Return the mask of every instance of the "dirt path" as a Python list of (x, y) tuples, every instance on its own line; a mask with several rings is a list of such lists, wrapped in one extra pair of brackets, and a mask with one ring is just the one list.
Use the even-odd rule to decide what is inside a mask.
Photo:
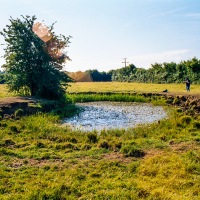
[(9, 106), (13, 104), (14, 103), (34, 103), (39, 100), (35, 99), (37, 98), (29, 97), (8, 97), (4, 98), (0, 98), (0, 107), (5, 106)]

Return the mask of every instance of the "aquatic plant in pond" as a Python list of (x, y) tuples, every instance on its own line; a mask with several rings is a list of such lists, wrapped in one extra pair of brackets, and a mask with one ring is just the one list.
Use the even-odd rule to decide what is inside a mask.
[(163, 108), (159, 106), (153, 106), (150, 104), (144, 103), (110, 102), (91, 102), (89, 103), (80, 103), (76, 105), (80, 106), (83, 110), (83, 111), (74, 117), (70, 118), (64, 120), (64, 124), (70, 125), (73, 128), (85, 131), (99, 130), (108, 129), (114, 129), (116, 128), (121, 129), (125, 129), (136, 126), (138, 124), (152, 123), (153, 122), (164, 118), (167, 116)]

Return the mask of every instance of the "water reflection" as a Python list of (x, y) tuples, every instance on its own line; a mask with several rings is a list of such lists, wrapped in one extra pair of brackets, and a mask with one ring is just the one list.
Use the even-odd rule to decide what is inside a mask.
[(122, 128), (126, 129), (130, 127), (133, 127), (138, 124), (152, 123), (153, 122), (164, 118), (167, 116), (166, 113), (161, 106), (153, 106), (150, 104), (145, 103), (141, 103), (113, 102), (92, 102), (88, 103), (82, 103), (76, 104), (82, 108), (83, 108), (83, 112), (78, 115), (68, 119), (64, 119), (64, 124), (70, 125), (74, 129), (78, 129), (83, 131), (87, 131), (107, 129)]

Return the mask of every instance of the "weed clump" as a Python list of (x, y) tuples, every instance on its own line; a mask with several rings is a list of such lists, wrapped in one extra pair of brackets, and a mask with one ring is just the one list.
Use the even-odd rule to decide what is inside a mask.
[(81, 146), (81, 150), (89, 150), (93, 147), (89, 144), (84, 144)]
[(120, 151), (122, 153), (127, 157), (137, 157), (135, 158), (143, 157), (145, 154), (141, 149), (136, 146), (132, 145), (125, 145), (124, 147), (123, 145)]
[(108, 142), (109, 141), (103, 140), (105, 141), (101, 141), (98, 146), (99, 148), (103, 148), (108, 149), (110, 148), (110, 146)]
[(196, 121), (193, 122), (193, 127), (199, 129), (200, 129), (200, 122)]
[(15, 142), (11, 139), (6, 139), (2, 142), (1, 146), (10, 146), (15, 145)]
[(88, 133), (87, 136), (87, 142), (93, 143), (97, 143), (98, 140), (97, 133)]
[(20, 132), (17, 126), (13, 125), (11, 126), (10, 127), (11, 132), (15, 133), (19, 133)]
[(180, 119), (180, 123), (182, 124), (186, 124), (187, 125), (191, 123), (192, 119), (190, 116), (184, 115), (186, 116), (182, 116)]
[(36, 142), (36, 147), (39, 148), (44, 148), (46, 146), (41, 142)]

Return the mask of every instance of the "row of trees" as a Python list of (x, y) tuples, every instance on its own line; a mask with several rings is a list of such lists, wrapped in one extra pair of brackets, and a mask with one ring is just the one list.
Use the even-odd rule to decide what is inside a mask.
[(151, 68), (147, 69), (141, 68), (137, 68), (135, 65), (131, 64), (129, 66), (121, 68), (116, 70), (112, 70), (106, 73), (107, 72), (100, 72), (97, 70), (89, 70), (85, 72), (91, 75), (93, 81), (110, 81), (129, 82), (133, 82), (154, 83), (182, 83), (186, 78), (187, 77), (195, 84), (200, 84), (200, 60), (194, 57), (192, 59), (178, 63), (170, 62), (172, 63), (167, 63), (165, 62), (161, 64), (157, 63), (151, 65)]
[(106, 82), (111, 81), (112, 76), (112, 72), (111, 71), (107, 73), (105, 72), (99, 72), (99, 71), (95, 69), (96, 70), (88, 70), (84, 72), (89, 75), (91, 77), (92, 81), (97, 82)]
[(191, 83), (200, 84), (200, 60), (194, 57), (192, 59), (178, 63), (178, 64), (173, 62), (169, 63), (165, 63), (167, 62), (161, 64), (157, 63), (151, 65), (151, 68), (147, 69), (139, 68), (137, 68), (132, 64), (126, 67), (116, 70), (112, 71), (112, 81), (122, 81), (120, 82), (127, 81), (134, 82), (155, 83), (179, 83), (183, 82), (188, 76), (191, 81), (193, 82)]

